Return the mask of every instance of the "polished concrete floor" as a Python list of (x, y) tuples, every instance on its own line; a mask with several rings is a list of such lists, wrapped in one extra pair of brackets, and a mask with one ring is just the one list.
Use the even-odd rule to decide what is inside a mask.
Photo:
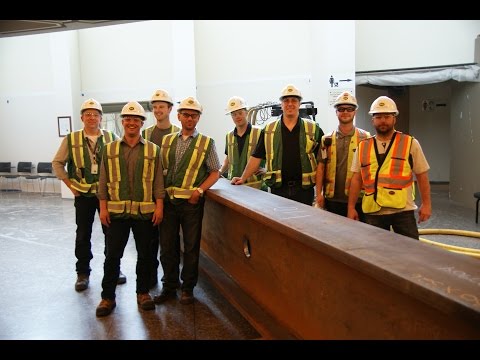
[[(37, 193), (0, 191), (0, 281), (2, 292), (0, 299), (0, 340), (82, 340), (86, 339), (141, 340), (173, 339), (178, 340), (244, 340), (262, 338), (255, 330), (222, 296), (211, 284), (202, 272), (195, 293), (196, 301), (191, 305), (182, 305), (174, 299), (156, 307), (155, 311), (143, 311), (136, 305), (135, 284), (135, 272), (136, 254), (133, 238), (128, 243), (121, 267), (128, 279), (126, 284), (117, 286), (117, 307), (109, 317), (96, 318), (95, 309), (100, 300), (101, 282), (103, 271), (103, 236), (98, 218), (94, 224), (92, 272), (90, 286), (85, 292), (74, 291), (75, 273), (75, 260), (73, 248), (75, 230), (73, 200), (59, 198), (59, 194), (42, 195)], [(441, 228), (480, 231), (480, 225), (475, 223), (475, 209), (463, 207), (448, 200), (448, 188), (432, 186), (433, 216), (427, 223), (421, 223), (420, 228), (437, 229)], [(480, 248), (480, 239), (451, 236), (442, 236), (443, 241), (473, 248)], [(158, 286), (151, 291), (152, 296), (161, 290)], [(162, 274), (159, 268), (159, 279)]]
[[(43, 196), (37, 193), (15, 192), (0, 192), (0, 281), (2, 292), (0, 303), (0, 340), (53, 340), (113, 339), (148, 340), (170, 339), (183, 340), (214, 340), (256, 339), (260, 336), (250, 324), (219, 294), (202, 273), (194, 293), (196, 300), (192, 305), (181, 305), (177, 299), (172, 299), (161, 305), (157, 305), (155, 311), (142, 311), (136, 303), (135, 277), (136, 252), (132, 236), (128, 242), (122, 262), (121, 269), (127, 277), (127, 284), (116, 286), (117, 306), (109, 317), (97, 318), (95, 314), (96, 307), (101, 299), (101, 282), (103, 274), (103, 235), (98, 217), (94, 224), (92, 270), (89, 289), (78, 293), (73, 289), (76, 278), (73, 247), (75, 230), (73, 200), (61, 199), (59, 194)], [(151, 290), (152, 295), (160, 292), (161, 285)], [(159, 278), (162, 274), (160, 265)]]

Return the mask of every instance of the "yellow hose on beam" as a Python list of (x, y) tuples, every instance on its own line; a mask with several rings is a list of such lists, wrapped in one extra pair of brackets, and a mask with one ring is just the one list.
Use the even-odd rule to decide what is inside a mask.
[[(480, 259), (480, 249), (461, 247), (437, 242), (423, 238), (419, 240), (428, 244), (437, 246), (452, 252), (458, 253), (475, 257)], [(419, 229), (419, 235), (429, 235), (427, 234), (435, 235), (454, 235), (472, 237), (476, 238), (480, 238), (480, 233), (471, 231), (450, 229)]]

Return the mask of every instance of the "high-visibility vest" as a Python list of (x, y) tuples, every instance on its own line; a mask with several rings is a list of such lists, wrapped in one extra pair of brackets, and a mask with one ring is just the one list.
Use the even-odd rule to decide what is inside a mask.
[(75, 131), (67, 135), (70, 160), (67, 165), (67, 168), (69, 179), (71, 183), (71, 187), (80, 192), (86, 194), (93, 196), (96, 194), (98, 186), (99, 172), (101, 160), (100, 155), (104, 146), (119, 138), (112, 132), (102, 129), (102, 134), (97, 138), (96, 153), (92, 156), (98, 156), (98, 167), (96, 175), (91, 173), (92, 162), (89, 153), (88, 145), (85, 140), (84, 130)]
[(358, 148), (361, 167), (361, 174), (365, 193), (362, 202), (362, 208), (365, 213), (370, 213), (378, 211), (383, 207), (387, 207), (401, 209), (405, 207), (407, 202), (407, 188), (413, 184), (413, 172), (409, 159), (412, 140), (411, 136), (396, 131), (393, 136), (389, 146), (387, 150), (385, 158), (380, 169), (375, 146), (375, 137), (369, 138), (360, 142)]
[(213, 139), (200, 133), (192, 140), (179, 163), (175, 175), (172, 171), (176, 161), (175, 154), (179, 133), (172, 133), (164, 136), (160, 150), (160, 154), (164, 172), (164, 177), (165, 189), (170, 199), (189, 199), (198, 186), (208, 177), (208, 172), (205, 165), (207, 153), (212, 149)]
[[(153, 125), (148, 127), (142, 130), (142, 137), (145, 139), (150, 141), (150, 138), (152, 133), (156, 126), (156, 124)], [(172, 123), (170, 127), (168, 133), (171, 133), (180, 131), (180, 128), (177, 126), (173, 124)]]
[[(299, 118), (300, 124), (300, 157), (302, 172), (302, 187), (306, 189), (313, 187), (315, 184), (316, 169), (317, 163), (314, 151), (320, 136), (320, 129), (316, 123), (309, 119)], [(283, 146), (282, 146), (281, 123), (281, 117), (277, 120), (270, 122), (265, 126), (264, 133), (266, 156), (266, 172), (263, 179), (268, 186), (277, 188), (281, 186), (282, 180), (281, 173)]]
[[(256, 146), (261, 133), (261, 128), (252, 126), (250, 132), (246, 137), (245, 141), (247, 146), (244, 146), (241, 155), (238, 150), (238, 143), (233, 130), (228, 133), (226, 137), (227, 151), (227, 156), (229, 164), (228, 173), (228, 179), (241, 176), (246, 166), (247, 162)], [(262, 176), (251, 175), (244, 184), (258, 189), (262, 189), (262, 185), (266, 187), (263, 183)]]
[(129, 179), (125, 159), (120, 156), (120, 147), (121, 141), (118, 140), (106, 145), (104, 157), (104, 161), (106, 161), (108, 198), (107, 203), (107, 207), (110, 214), (113, 218), (122, 218), (149, 219), (155, 210), (156, 205), (153, 195), (153, 185), (155, 172), (156, 162), (158, 158), (159, 148), (156, 144), (146, 141), (136, 163), (135, 174), (142, 174), (135, 177), (134, 189), (130, 189)]
[[(327, 162), (325, 165), (325, 170), (324, 193), (325, 198), (331, 198), (334, 196), (336, 167), (337, 162), (336, 141), (336, 135), (337, 131), (333, 131), (330, 136), (332, 140), (331, 145), (327, 149)], [(351, 165), (354, 153), (360, 141), (370, 137), (370, 132), (361, 129), (355, 128), (355, 130), (349, 145), (347, 161), (347, 175), (345, 181), (345, 195), (349, 196), (349, 189), (353, 173), (351, 170)], [(321, 143), (322, 149), (325, 148), (325, 140), (326, 136), (324, 136)], [(358, 196), (360, 197), (363, 195), (363, 191)]]

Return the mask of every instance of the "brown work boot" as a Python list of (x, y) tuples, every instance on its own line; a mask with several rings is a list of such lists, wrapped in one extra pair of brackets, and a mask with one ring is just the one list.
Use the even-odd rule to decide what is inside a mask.
[(78, 274), (77, 279), (75, 285), (75, 290), (78, 291), (83, 291), (87, 289), (89, 284), (89, 275), (85, 274)]
[(116, 304), (115, 300), (107, 299), (103, 299), (103, 297), (101, 301), (99, 304), (96, 309), (96, 316), (99, 317), (106, 316), (110, 314), (116, 306)]
[(155, 308), (155, 304), (151, 297), (149, 293), (141, 293), (137, 294), (137, 302), (140, 307), (144, 310), (154, 310)]
[(184, 305), (190, 304), (194, 302), (193, 290), (182, 290), (181, 298), (180, 299), (180, 303)]
[(176, 296), (176, 290), (169, 289), (165, 288), (162, 288), (162, 290), (160, 294), (156, 296), (154, 296), (154, 303), (156, 304), (160, 304), (166, 301), (171, 298), (175, 298)]

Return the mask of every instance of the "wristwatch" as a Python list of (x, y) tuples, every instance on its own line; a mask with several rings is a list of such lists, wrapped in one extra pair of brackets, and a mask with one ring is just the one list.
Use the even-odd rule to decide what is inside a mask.
[(199, 192), (201, 197), (203, 197), (204, 191), (202, 188), (198, 187), (196, 190)]

